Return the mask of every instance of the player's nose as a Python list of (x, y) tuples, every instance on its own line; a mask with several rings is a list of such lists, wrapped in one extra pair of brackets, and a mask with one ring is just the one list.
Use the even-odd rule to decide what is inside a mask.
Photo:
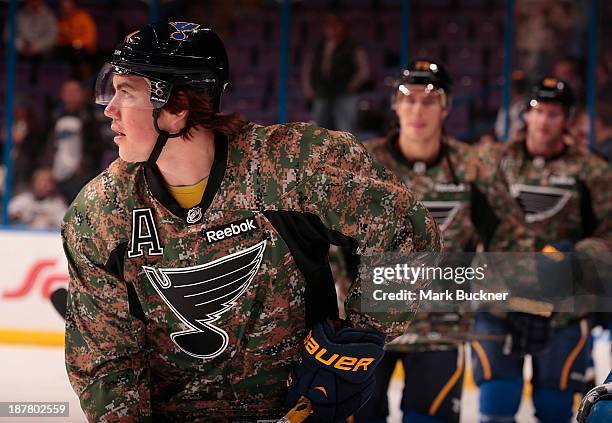
[(113, 119), (117, 118), (119, 113), (119, 109), (115, 103), (114, 100), (114, 96), (109, 103), (107, 105), (104, 110), (104, 115), (109, 118)]

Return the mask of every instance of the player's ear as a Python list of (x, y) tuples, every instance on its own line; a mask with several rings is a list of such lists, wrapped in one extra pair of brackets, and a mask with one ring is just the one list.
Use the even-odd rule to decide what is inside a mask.
[(443, 107), (442, 112), (442, 120), (444, 120), (448, 117), (449, 111), (449, 107), (447, 106), (448, 107)]
[(158, 124), (161, 130), (165, 130), (171, 134), (180, 132), (186, 125), (189, 112), (187, 109), (182, 109), (175, 112), (172, 112), (164, 108), (161, 112), (159, 117)]

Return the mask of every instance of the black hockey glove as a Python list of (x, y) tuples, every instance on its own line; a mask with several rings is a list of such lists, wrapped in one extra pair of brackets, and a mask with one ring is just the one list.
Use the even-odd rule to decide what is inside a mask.
[(66, 316), (67, 302), (68, 293), (67, 289), (62, 287), (57, 289), (51, 294), (50, 299), (53, 305), (56, 310), (62, 317), (65, 321)]
[(551, 318), (537, 315), (519, 312), (508, 312), (506, 320), (510, 334), (510, 344), (503, 349), (506, 354), (514, 354), (521, 355), (537, 353), (546, 349), (549, 345), (552, 334)]
[(578, 271), (577, 264), (574, 259), (574, 246), (569, 240), (562, 240), (551, 244), (547, 244), (537, 256), (538, 289), (533, 291), (536, 297), (539, 295), (543, 298), (549, 301), (556, 297), (566, 298), (573, 294), (573, 285), (578, 277)]
[(297, 404), (302, 396), (310, 400), (313, 412), (306, 422), (332, 423), (343, 420), (355, 413), (372, 395), (375, 385), (374, 370), (384, 355), (384, 334), (368, 329), (346, 328), (336, 330), (332, 322), (326, 322), (315, 325), (306, 338), (299, 362), (292, 370), (288, 383), (289, 389), (286, 405), (288, 409)]
[[(569, 241), (563, 240), (556, 243), (547, 245), (536, 257), (537, 265), (538, 285), (529, 288), (529, 292), (525, 295), (528, 299), (540, 302), (544, 305), (549, 305), (551, 310), (539, 309), (535, 310), (531, 313), (517, 312), (508, 312), (506, 320), (510, 336), (504, 348), (504, 353), (520, 355), (538, 353), (548, 348), (552, 334), (552, 329), (550, 315), (553, 305), (551, 302), (556, 294), (566, 299), (571, 292), (573, 274), (572, 269), (571, 254), (566, 254), (573, 252), (573, 246)], [(549, 312), (548, 316), (539, 314)]]

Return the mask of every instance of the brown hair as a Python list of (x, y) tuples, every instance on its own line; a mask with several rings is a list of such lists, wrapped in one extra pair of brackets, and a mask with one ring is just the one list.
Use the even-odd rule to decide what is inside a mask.
[(188, 139), (192, 137), (192, 130), (198, 126), (218, 131), (227, 136), (234, 136), (238, 134), (246, 123), (245, 119), (236, 113), (227, 114), (215, 112), (209, 97), (190, 88), (180, 88), (173, 91), (169, 99), (163, 108), (172, 113), (176, 113), (182, 110), (188, 110), (188, 115), (185, 127), (180, 131), (180, 135)]

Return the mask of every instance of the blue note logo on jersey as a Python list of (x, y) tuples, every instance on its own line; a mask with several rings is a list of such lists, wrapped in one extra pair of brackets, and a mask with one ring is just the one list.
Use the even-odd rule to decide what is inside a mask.
[(187, 39), (189, 35), (189, 33), (199, 28), (200, 24), (193, 23), (187, 22), (170, 22), (170, 24), (177, 30), (170, 35), (173, 40), (183, 41)]
[(159, 268), (148, 266), (142, 266), (145, 274), (159, 295), (186, 327), (186, 329), (171, 333), (171, 340), (185, 353), (196, 358), (211, 359), (223, 353), (228, 346), (229, 336), (225, 330), (214, 325), (223, 315), (232, 308), (249, 287), (260, 267), (267, 241), (262, 241), (253, 246), (204, 264), (183, 268)]

